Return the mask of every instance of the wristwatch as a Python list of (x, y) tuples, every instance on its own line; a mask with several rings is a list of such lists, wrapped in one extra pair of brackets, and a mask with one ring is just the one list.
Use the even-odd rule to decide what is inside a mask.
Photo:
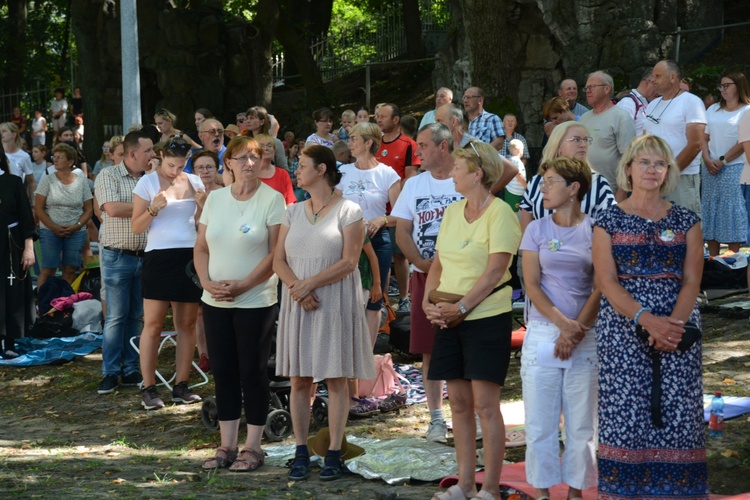
[(468, 311), (467, 310), (463, 304), (459, 301), (458, 303), (457, 301), (457, 306), (461, 314), (467, 314)]
[(719, 159), (724, 166), (725, 164), (726, 166), (727, 162), (725, 158), (725, 156), (721, 155)]

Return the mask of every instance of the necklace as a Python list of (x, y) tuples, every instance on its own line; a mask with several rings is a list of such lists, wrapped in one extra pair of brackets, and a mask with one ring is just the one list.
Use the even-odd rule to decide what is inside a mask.
[[(478, 218), (492, 195), (492, 193), (489, 193), (483, 203), (480, 207), (476, 212), (476, 216), (470, 219), (467, 216), (467, 222), (472, 223)], [(467, 209), (468, 207), (468, 201), (466, 207)]]
[[(653, 113), (646, 116), (646, 118), (657, 124), (659, 124), (663, 115), (671, 104), (680, 94), (683, 90), (679, 90), (673, 98), (668, 101), (668, 104), (664, 108), (658, 117), (653, 117)], [(663, 98), (659, 104), (663, 103)], [(655, 113), (656, 108), (655, 106), (654, 111)]]
[(643, 208), (636, 208), (631, 202), (630, 207), (634, 214), (649, 221), (653, 222), (654, 218), (658, 213), (661, 209), (661, 206), (657, 206), (656, 208), (645, 214), (644, 213)]
[[(28, 275), (28, 269), (26, 269), (22, 278), (15, 273), (13, 263), (13, 248), (14, 244), (12, 234), (9, 227), (8, 230), (9, 252), (9, 265), (10, 273), (7, 278), (12, 288), (14, 279), (16, 279), (20, 281), (24, 281)], [(21, 249), (18, 245), (14, 245), (18, 248)]]
[(554, 252), (558, 251), (564, 245), (564, 241), (560, 238), (560, 228), (573, 228), (578, 226), (584, 219), (586, 215), (582, 214), (579, 219), (574, 220), (570, 226), (564, 226), (557, 221), (554, 216), (558, 213), (556, 212), (550, 216), (552, 224), (551, 227), (553, 237), (547, 242), (547, 247), (549, 251)]
[[(326, 201), (323, 205), (318, 211), (313, 213), (312, 222), (312, 224), (316, 224), (316, 223), (318, 219), (319, 215), (322, 211), (328, 204), (332, 198), (334, 194), (334, 188), (333, 190), (332, 188), (331, 193)], [(314, 200), (310, 199), (311, 209), (312, 212), (314, 210), (313, 205), (313, 201)]]
[[(247, 200), (243, 200), (241, 206), (239, 200), (236, 199), (239, 194), (235, 195), (230, 188), (230, 192), (240, 213), (240, 217), (243, 217), (245, 211), (249, 205), (248, 203), (252, 198), (254, 194), (257, 190), (261, 181), (258, 179), (254, 188), (250, 192), (249, 196)], [(244, 232), (248, 231), (241, 228), (245, 226), (244, 225), (239, 229)]]

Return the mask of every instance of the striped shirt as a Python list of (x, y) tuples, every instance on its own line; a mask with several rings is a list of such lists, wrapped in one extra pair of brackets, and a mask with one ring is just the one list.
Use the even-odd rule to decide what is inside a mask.
[[(139, 179), (130, 175), (123, 163), (105, 169), (96, 177), (95, 186), (95, 191), (97, 202), (101, 208), (109, 202), (116, 202), (133, 203), (133, 191)], [(102, 208), (103, 216), (100, 238), (100, 245), (122, 250), (143, 250), (146, 246), (147, 232), (140, 234), (133, 234), (131, 227), (131, 217), (110, 217)]]
[(514, 132), (511, 137), (506, 137), (503, 146), (500, 151), (501, 155), (509, 159), (512, 156), (509, 150), (510, 141), (515, 139), (520, 140), (523, 144), (524, 149), (521, 157), (523, 158), (530, 159), (527, 142), (524, 136), (516, 132)]
[[(594, 173), (592, 176), (592, 187), (584, 197), (581, 203), (581, 211), (595, 220), (607, 209), (616, 203), (613, 193), (607, 181), (602, 175)], [(543, 208), (543, 198), (540, 187), (542, 177), (537, 174), (529, 181), (520, 204), (520, 208), (532, 213), (534, 219), (540, 219), (553, 213), (555, 210), (548, 210)]]
[(469, 133), (478, 139), (489, 144), (497, 138), (506, 136), (501, 119), (496, 115), (483, 110), (482, 113), (469, 122)]

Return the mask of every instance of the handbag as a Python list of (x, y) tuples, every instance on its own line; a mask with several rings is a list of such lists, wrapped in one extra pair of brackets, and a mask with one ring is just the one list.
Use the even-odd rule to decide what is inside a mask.
[[(652, 362), (653, 381), (651, 391), (651, 399), (650, 406), (653, 425), (658, 428), (663, 428), (664, 426), (661, 414), (661, 401), (662, 397), (661, 376), (661, 356), (659, 351), (648, 345), (650, 350)], [(686, 322), (683, 327), (685, 331), (677, 347), (677, 351), (685, 352), (693, 346), (696, 342), (702, 338), (702, 332), (694, 322)], [(636, 334), (645, 342), (648, 342), (649, 333), (639, 325), (636, 325)]]
[[(436, 288), (428, 293), (428, 299), (431, 304), (437, 304), (441, 302), (454, 304), (460, 301), (465, 296), (462, 295), (439, 291)], [(447, 323), (447, 328), (454, 328), (462, 323), (471, 311), (470, 309), (465, 314), (461, 314), (453, 320)], [(508, 285), (502, 284), (496, 287), (488, 294), (486, 298), (506, 287)]]
[(376, 377), (370, 380), (359, 379), (358, 397), (362, 398), (367, 397), (371, 397), (380, 398), (396, 392), (403, 392), (403, 387), (400, 381), (402, 378), (395, 370), (392, 358), (390, 354), (374, 355), (374, 361)]

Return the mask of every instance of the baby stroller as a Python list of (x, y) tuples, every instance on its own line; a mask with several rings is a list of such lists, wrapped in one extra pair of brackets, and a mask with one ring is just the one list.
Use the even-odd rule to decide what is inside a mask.
[[(291, 389), (291, 382), (287, 378), (275, 376), (275, 360), (269, 361), (268, 371), (269, 387), (271, 392), (269, 406), (269, 411), (264, 429), (264, 434), (270, 441), (282, 441), (292, 433), (292, 423), (289, 400)], [(214, 395), (203, 399), (201, 411), (201, 419), (208, 430), (215, 431), (219, 429), (218, 413), (216, 400)], [(322, 427), (326, 425), (328, 420), (327, 411), (327, 397), (321, 396), (316, 396), (312, 406), (312, 416), (316, 424)]]

